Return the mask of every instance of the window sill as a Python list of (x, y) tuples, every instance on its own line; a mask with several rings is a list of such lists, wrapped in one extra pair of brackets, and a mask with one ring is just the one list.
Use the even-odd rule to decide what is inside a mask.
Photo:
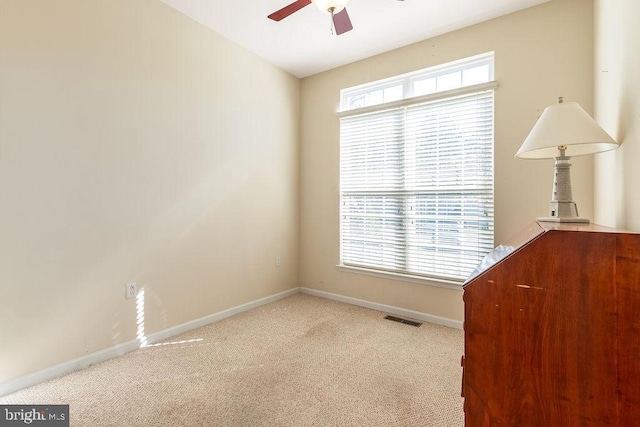
[(337, 268), (341, 271), (349, 273), (360, 274), (376, 277), (401, 281), (442, 288), (458, 290), (462, 290), (463, 282), (451, 280), (432, 278), (427, 278), (403, 274), (370, 269), (359, 267), (341, 265), (337, 265)]

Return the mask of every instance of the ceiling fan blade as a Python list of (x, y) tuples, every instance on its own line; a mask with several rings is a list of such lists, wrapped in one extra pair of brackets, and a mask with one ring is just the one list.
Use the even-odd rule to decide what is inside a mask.
[(267, 17), (275, 21), (279, 21), (285, 18), (311, 3), (311, 0), (298, 0), (294, 2), (273, 13)]
[(346, 8), (336, 14), (333, 14), (332, 16), (335, 29), (337, 36), (353, 29), (353, 27), (348, 14)]

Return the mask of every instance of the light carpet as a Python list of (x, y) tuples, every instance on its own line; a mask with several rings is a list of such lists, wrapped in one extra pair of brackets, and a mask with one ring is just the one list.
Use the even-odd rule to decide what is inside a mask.
[(463, 331), (426, 323), (418, 328), (384, 319), (384, 313), (308, 295), (297, 294), (292, 296), (169, 339), (162, 345), (150, 346), (57, 379), (0, 398), (0, 404), (69, 404), (71, 426), (418, 426), (462, 426), (464, 422), (462, 404), (460, 358), (463, 352)]

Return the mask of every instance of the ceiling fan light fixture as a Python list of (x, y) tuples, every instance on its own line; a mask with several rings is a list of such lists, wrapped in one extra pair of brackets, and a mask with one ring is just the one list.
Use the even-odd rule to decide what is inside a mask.
[(347, 4), (349, 0), (311, 0), (321, 11), (330, 14), (336, 14), (340, 12), (344, 9)]

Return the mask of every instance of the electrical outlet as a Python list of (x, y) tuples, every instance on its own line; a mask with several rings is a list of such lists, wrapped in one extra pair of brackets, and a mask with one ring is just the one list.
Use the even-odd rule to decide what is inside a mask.
[(281, 257), (279, 256), (278, 255), (275, 259), (275, 263), (276, 267), (281, 267)]
[(125, 287), (126, 295), (126, 299), (132, 299), (136, 297), (137, 293), (137, 284), (135, 283), (127, 283)]

